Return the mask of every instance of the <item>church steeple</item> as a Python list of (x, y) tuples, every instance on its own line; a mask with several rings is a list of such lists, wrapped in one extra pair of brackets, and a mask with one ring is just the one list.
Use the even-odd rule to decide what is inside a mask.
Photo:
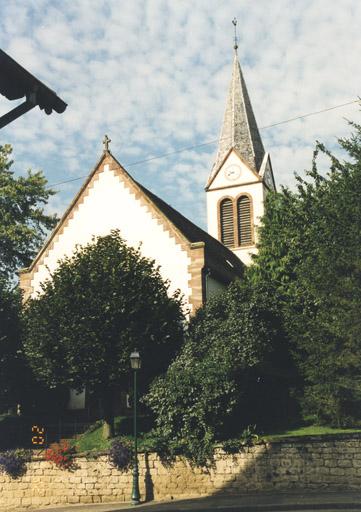
[(259, 132), (248, 93), (238, 58), (237, 50), (238, 46), (235, 40), (232, 76), (228, 94), (217, 154), (210, 177), (210, 181), (217, 172), (222, 164), (224, 159), (231, 148), (235, 148), (250, 167), (259, 173), (265, 153), (262, 141)]
[(269, 191), (275, 190), (275, 185), (270, 156), (265, 152), (255, 118), (237, 54), (238, 45), (236, 30), (237, 22), (234, 18), (233, 23), (235, 28), (234, 53), (232, 75), (216, 158), (206, 187), (207, 203), (208, 232), (229, 248), (247, 265), (252, 262), (252, 255), (257, 254), (258, 228), (264, 212), (264, 200)]

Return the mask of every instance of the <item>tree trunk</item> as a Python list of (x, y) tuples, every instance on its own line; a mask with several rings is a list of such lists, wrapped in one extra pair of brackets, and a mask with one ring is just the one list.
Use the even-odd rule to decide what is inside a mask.
[(103, 418), (104, 422), (103, 427), (103, 439), (109, 439), (114, 437), (114, 421), (113, 398), (113, 389), (108, 388), (103, 391), (102, 396), (102, 400)]

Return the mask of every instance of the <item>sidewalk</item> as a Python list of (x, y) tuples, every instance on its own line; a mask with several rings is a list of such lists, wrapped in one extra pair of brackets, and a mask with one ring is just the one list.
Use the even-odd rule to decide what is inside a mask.
[(180, 512), (187, 511), (210, 512), (287, 512), (298, 511), (309, 512), (320, 510), (325, 512), (344, 511), (361, 511), (361, 491), (341, 491), (335, 492), (313, 491), (298, 492), (249, 493), (238, 496), (226, 497), (216, 496), (201, 498), (178, 500), (164, 502), (151, 502), (135, 506), (123, 503), (80, 505), (74, 505), (37, 509), (29, 509), (29, 512), (122, 512), (128, 511), (149, 512)]

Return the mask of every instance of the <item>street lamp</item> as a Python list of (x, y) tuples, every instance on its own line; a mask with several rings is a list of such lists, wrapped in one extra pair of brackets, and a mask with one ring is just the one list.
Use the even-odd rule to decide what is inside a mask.
[(139, 352), (135, 349), (130, 355), (131, 367), (133, 371), (134, 381), (134, 389), (133, 408), (134, 442), (134, 455), (133, 476), (132, 497), (131, 495), (132, 504), (136, 505), (140, 503), (139, 480), (138, 460), (137, 445), (137, 372), (141, 367), (141, 361)]

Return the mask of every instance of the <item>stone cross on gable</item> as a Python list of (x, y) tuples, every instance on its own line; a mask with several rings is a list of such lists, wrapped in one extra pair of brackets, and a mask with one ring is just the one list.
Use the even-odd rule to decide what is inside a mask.
[(109, 151), (109, 145), (111, 141), (111, 139), (106, 135), (105, 134), (103, 141), (104, 151)]

